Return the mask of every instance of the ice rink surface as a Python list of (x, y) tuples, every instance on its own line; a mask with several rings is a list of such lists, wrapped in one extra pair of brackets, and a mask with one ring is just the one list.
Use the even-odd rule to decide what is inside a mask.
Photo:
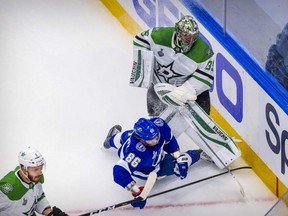
[[(1, 102), (0, 113), (0, 178), (17, 166), (17, 157), (19, 150), (29, 145), (36, 147), (43, 155), (47, 162), (44, 189), (51, 204), (60, 207), (72, 216), (102, 208), (131, 199), (132, 195), (113, 182), (112, 167), (118, 161), (115, 150), (102, 150), (102, 144), (110, 127), (120, 123), (124, 129), (131, 129), (135, 121), (142, 117), (147, 117), (146, 106), (146, 93), (144, 89), (129, 87), (129, 80), (132, 62), (132, 37), (98, 0), (51, 0), (47, 1), (41, 0), (0, 0), (0, 98)], [(265, 214), (277, 199), (251, 170), (242, 170), (234, 173), (236, 180), (229, 174), (149, 199), (145, 208), (141, 210), (128, 206), (101, 213), (103, 215), (136, 215), (140, 216), (163, 215), (170, 216), (181, 215), (216, 216), (220, 215), (247, 216), (260, 216)], [(150, 193), (152, 194), (194, 181), (224, 171), (207, 162), (201, 161), (190, 169), (188, 176), (184, 181), (171, 176), (158, 181)], [(184, 134), (179, 140), (182, 150), (196, 148)], [(233, 164), (232, 168), (245, 165), (241, 158)], [(244, 198), (240, 195), (238, 181), (243, 187), (246, 194)]]

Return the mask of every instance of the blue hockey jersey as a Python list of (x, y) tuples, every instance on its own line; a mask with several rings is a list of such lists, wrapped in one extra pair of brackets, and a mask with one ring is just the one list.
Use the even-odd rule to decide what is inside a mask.
[(122, 133), (120, 142), (122, 146), (118, 150), (118, 155), (120, 159), (113, 169), (113, 174), (115, 182), (120, 185), (124, 188), (130, 183), (134, 180), (132, 176), (137, 177), (141, 179), (146, 179), (149, 173), (153, 171), (159, 173), (161, 169), (161, 162), (163, 161), (165, 154), (169, 154), (174, 152), (178, 150), (179, 146), (170, 128), (166, 122), (160, 118), (152, 118), (151, 121), (158, 127), (159, 131), (159, 143), (152, 147), (149, 147), (141, 143), (136, 137), (133, 130), (129, 130)]

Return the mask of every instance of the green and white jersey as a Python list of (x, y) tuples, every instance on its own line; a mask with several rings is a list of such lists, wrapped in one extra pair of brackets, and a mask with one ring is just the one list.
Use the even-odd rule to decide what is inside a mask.
[(32, 183), (28, 184), (26, 183), (19, 177), (18, 172), (20, 168), (16, 166), (16, 169), (10, 172), (0, 180), (0, 216), (34, 216), (36, 215), (35, 211), (41, 214), (46, 208), (50, 206), (46, 198), (42, 188), (42, 183), (45, 181), (43, 175), (39, 183), (35, 184)]
[(214, 78), (214, 53), (204, 41), (199, 37), (193, 45), (190, 51), (183, 54), (181, 48), (175, 45), (175, 27), (161, 27), (147, 30), (136, 35), (133, 42), (134, 49), (141, 49), (153, 51), (155, 61), (154, 66), (153, 83), (168, 83), (177, 86), (179, 86), (186, 82), (192, 85), (198, 95), (212, 86)]

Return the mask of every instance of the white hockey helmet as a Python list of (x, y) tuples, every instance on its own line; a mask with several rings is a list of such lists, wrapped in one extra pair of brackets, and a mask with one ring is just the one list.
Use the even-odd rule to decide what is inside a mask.
[(199, 34), (199, 30), (198, 26), (196, 22), (192, 16), (187, 15), (183, 17), (175, 24), (176, 37), (177, 43), (180, 47), (182, 49), (183, 53), (185, 53), (189, 52), (193, 44), (198, 38)]
[(18, 156), (18, 160), (20, 165), (23, 165), (26, 170), (29, 168), (27, 167), (35, 167), (43, 165), (45, 166), (46, 165), (46, 161), (45, 160), (39, 151), (32, 147), (27, 147), (19, 152)]

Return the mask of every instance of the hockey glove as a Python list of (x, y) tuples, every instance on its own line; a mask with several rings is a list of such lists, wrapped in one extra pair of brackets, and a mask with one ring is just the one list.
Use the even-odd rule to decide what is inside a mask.
[(177, 163), (176, 164), (175, 175), (179, 177), (181, 178), (179, 179), (183, 179), (187, 177), (188, 169), (188, 165), (189, 167), (188, 162), (189, 160), (187, 155), (185, 154), (181, 154), (176, 160)]
[(166, 94), (165, 97), (171, 99), (169, 100), (174, 101), (171, 103), (179, 104), (180, 106), (184, 106), (186, 102), (190, 100), (195, 101), (197, 98), (195, 89), (194, 91), (193, 91), (189, 89), (184, 85), (177, 87), (172, 91), (171, 92)]
[(47, 215), (50, 216), (68, 216), (68, 214), (66, 214), (66, 213), (62, 211), (58, 208), (55, 206), (54, 205), (52, 212)]
[(158, 83), (154, 85), (154, 89), (157, 95), (163, 103), (167, 104), (168, 106), (172, 106), (171, 105), (175, 107), (184, 106), (186, 102), (190, 101), (194, 101), (197, 99), (196, 90), (189, 84), (184, 83), (184, 84), (178, 87), (176, 87), (167, 83)]
[[(146, 200), (141, 200), (143, 201), (140, 201), (132, 203), (131, 204), (134, 208), (138, 208), (137, 207), (141, 209), (142, 209), (144, 208), (146, 204)], [(141, 187), (140, 185), (139, 190), (138, 192), (134, 192), (133, 190), (131, 191), (132, 195), (136, 198), (134, 199), (138, 198), (142, 191), (143, 191), (144, 187), (142, 185)]]

